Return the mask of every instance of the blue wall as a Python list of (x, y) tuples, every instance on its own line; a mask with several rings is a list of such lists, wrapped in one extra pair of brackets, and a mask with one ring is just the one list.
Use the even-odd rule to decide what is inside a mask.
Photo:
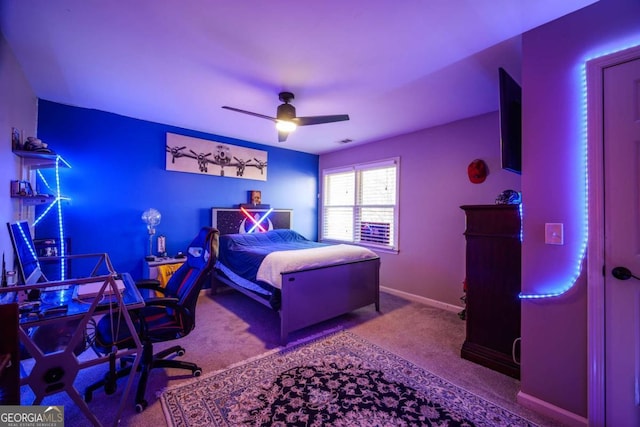
[[(318, 156), (130, 118), (100, 111), (80, 108), (40, 100), (38, 110), (38, 136), (72, 165), (71, 169), (60, 169), (62, 194), (71, 197), (72, 201), (63, 204), (63, 217), (67, 236), (71, 238), (72, 254), (107, 252), (117, 270), (130, 273), (136, 278), (141, 277), (144, 257), (148, 246), (148, 234), (140, 215), (150, 207), (158, 209), (163, 216), (156, 233), (166, 235), (169, 255), (185, 249), (202, 225), (211, 225), (211, 207), (234, 207), (241, 203), (247, 203), (248, 190), (262, 191), (262, 202), (276, 208), (293, 209), (293, 228), (311, 240), (317, 240), (318, 178)], [(268, 180), (264, 181), (165, 171), (165, 148), (167, 132), (268, 151)], [(57, 216), (52, 212), (36, 226), (36, 238), (57, 236)], [(54, 184), (52, 171), (44, 171), (50, 185)]]

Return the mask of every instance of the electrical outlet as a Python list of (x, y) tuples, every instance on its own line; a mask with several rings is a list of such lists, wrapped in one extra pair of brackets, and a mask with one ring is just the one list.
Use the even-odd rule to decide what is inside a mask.
[(558, 245), (563, 245), (563, 223), (545, 223), (545, 244)]

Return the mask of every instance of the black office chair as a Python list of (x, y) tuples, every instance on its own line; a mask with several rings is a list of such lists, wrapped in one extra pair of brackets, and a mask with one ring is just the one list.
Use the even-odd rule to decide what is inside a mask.
[[(153, 354), (153, 343), (169, 341), (186, 336), (195, 326), (195, 311), (199, 293), (209, 277), (217, 256), (217, 238), (218, 230), (208, 227), (203, 227), (186, 252), (186, 261), (170, 278), (163, 289), (156, 280), (145, 280), (136, 283), (140, 289), (153, 289), (158, 297), (145, 298), (145, 307), (130, 313), (137, 332), (143, 346), (142, 355), (138, 368), (141, 373), (137, 387), (135, 400), (137, 412), (142, 412), (147, 406), (145, 395), (147, 380), (151, 369), (171, 367), (190, 370), (195, 377), (201, 375), (202, 371), (196, 364), (185, 361), (164, 359), (173, 354), (184, 355), (185, 349), (178, 345)], [(103, 317), (96, 325), (93, 347), (100, 354), (115, 354), (112, 350), (114, 346), (121, 350), (135, 348), (135, 343), (122, 317), (115, 314)], [(131, 358), (121, 358), (121, 370), (115, 370), (115, 357), (110, 360), (110, 368), (103, 380), (88, 387), (85, 391), (85, 402), (91, 402), (93, 391), (104, 386), (106, 394), (115, 393), (117, 379), (128, 376), (132, 371)]]

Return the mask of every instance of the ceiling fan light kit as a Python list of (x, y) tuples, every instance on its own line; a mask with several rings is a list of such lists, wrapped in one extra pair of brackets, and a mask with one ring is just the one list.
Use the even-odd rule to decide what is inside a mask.
[(276, 129), (281, 132), (285, 132), (289, 133), (294, 131), (297, 127), (297, 125), (295, 122), (286, 120), (277, 120), (276, 125)]
[(290, 92), (279, 92), (279, 99), (284, 103), (277, 107), (277, 112), (276, 117), (272, 117), (228, 106), (224, 106), (221, 108), (270, 120), (275, 122), (278, 133), (278, 138), (279, 142), (285, 141), (289, 133), (294, 131), (297, 126), (311, 125), (343, 121), (349, 120), (349, 116), (345, 114), (337, 115), (297, 117), (295, 107), (289, 103), (294, 99), (294, 94)]

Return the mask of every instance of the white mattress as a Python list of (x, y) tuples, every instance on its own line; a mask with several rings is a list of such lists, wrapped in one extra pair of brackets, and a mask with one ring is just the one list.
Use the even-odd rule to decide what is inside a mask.
[(282, 273), (302, 270), (310, 268), (319, 267), (348, 262), (376, 258), (378, 256), (372, 251), (366, 248), (354, 245), (338, 244), (309, 249), (289, 250), (272, 252), (265, 257), (260, 266), (257, 273), (257, 279), (266, 282), (281, 290), (282, 280)]

